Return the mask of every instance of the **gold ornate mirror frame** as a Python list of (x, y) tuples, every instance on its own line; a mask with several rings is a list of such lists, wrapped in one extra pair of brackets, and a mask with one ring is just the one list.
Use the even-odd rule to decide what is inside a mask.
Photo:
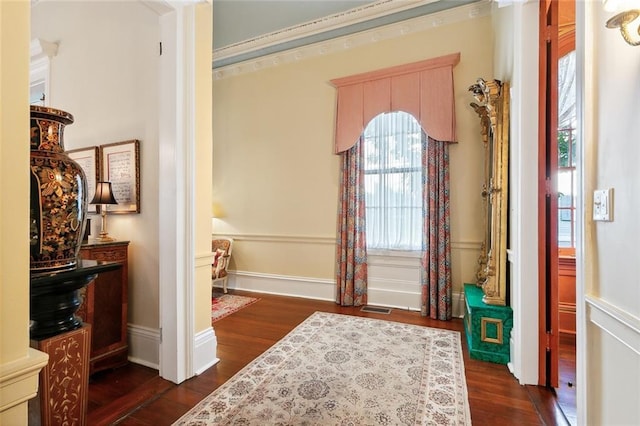
[(509, 118), (509, 85), (498, 80), (485, 81), (479, 78), (476, 83), (468, 88), (477, 102), (470, 103), (481, 119), (481, 131), (485, 150), (484, 167), (484, 178), (482, 191), (485, 232), (476, 274), (477, 284), (482, 287), (484, 295), (483, 302), (492, 305), (506, 305), (507, 225)]

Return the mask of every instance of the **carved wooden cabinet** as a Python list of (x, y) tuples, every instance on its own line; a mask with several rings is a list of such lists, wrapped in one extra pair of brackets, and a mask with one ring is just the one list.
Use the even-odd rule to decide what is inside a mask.
[(92, 325), (92, 333), (89, 370), (90, 374), (106, 369), (122, 366), (128, 362), (127, 324), (128, 310), (128, 241), (96, 242), (89, 240), (89, 243), (81, 245), (80, 256), (84, 259), (115, 261), (121, 263), (122, 267), (115, 270), (102, 273), (84, 289), (84, 300), (77, 313), (83, 321)]

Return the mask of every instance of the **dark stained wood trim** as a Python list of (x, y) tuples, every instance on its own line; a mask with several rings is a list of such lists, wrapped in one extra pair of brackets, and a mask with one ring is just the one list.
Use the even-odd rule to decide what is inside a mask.
[(547, 83), (546, 79), (547, 65), (547, 40), (547, 12), (550, 5), (550, 0), (541, 0), (539, 16), (539, 105), (538, 128), (539, 143), (538, 166), (538, 258), (539, 296), (539, 344), (538, 353), (539, 363), (538, 384), (546, 384), (546, 358), (546, 324), (545, 320), (547, 295), (545, 278), (546, 274), (546, 229), (547, 225), (544, 208), (546, 200), (546, 140), (546, 91)]
[(559, 350), (558, 319), (558, 256), (557, 233), (557, 166), (558, 80), (557, 64), (558, 58), (559, 0), (545, 0), (540, 2), (539, 39), (539, 155), (538, 159), (539, 171), (538, 239), (539, 265), (539, 385), (558, 387), (558, 354)]

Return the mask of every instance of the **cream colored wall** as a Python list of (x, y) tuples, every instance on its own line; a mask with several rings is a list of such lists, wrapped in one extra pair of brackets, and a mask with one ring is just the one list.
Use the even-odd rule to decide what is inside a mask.
[(29, 1), (16, 2), (0, 2), (0, 183), (0, 272), (0, 424), (7, 425), (27, 424), (27, 400), (36, 395), (38, 384), (38, 373), (47, 360), (47, 355), (29, 348), (29, 248), (27, 236), (29, 225), (29, 145), (28, 141), (29, 105), (28, 95), (29, 55)]
[(195, 332), (211, 328), (211, 271), (210, 267), (212, 259), (211, 252), (211, 218), (210, 214), (212, 191), (212, 103), (211, 99), (212, 87), (211, 55), (212, 37), (212, 13), (210, 3), (203, 2), (197, 5), (195, 13), (196, 42), (195, 65), (196, 80), (195, 119), (195, 138), (196, 142), (195, 177), (196, 184), (195, 211), (195, 253), (199, 263), (202, 267), (196, 268), (195, 289)]
[[(1, 147), (0, 152), (0, 169), (2, 198), (0, 196), (0, 266), (2, 293), (0, 314), (2, 329), (0, 336), (0, 362), (7, 362), (25, 356), (29, 345), (29, 249), (28, 240), (23, 236), (29, 227), (29, 146), (28, 141), (29, 99), (23, 92), (28, 85), (29, 54), (28, 35), (24, 34), (24, 28), (28, 28), (28, 11), (20, 4), (9, 5), (3, 4), (0, 8), (2, 44), (0, 67), (0, 116), (2, 120), (0, 124)], [(13, 30), (17, 39), (12, 43), (7, 42)]]
[(478, 118), (468, 105), (471, 100), (467, 88), (479, 77), (492, 77), (492, 39), (490, 18), (483, 17), (371, 44), (240, 75), (214, 80), (213, 87), (214, 106), (213, 201), (222, 207), (225, 216), (214, 220), (214, 233), (238, 236), (230, 269), (267, 274), (332, 279), (334, 274), (335, 239), (340, 159), (332, 153), (334, 134), (335, 89), (328, 83), (331, 79), (457, 52), (461, 52), (461, 61), (454, 69), (458, 144), (451, 147), (451, 227), (454, 263), (454, 284), (458, 292), (463, 281), (472, 280), (478, 252), (466, 248), (465, 243), (477, 248), (482, 237), (480, 201), (482, 150)]
[[(584, 19), (578, 13), (579, 40), (586, 40), (585, 59), (585, 89), (581, 94), (585, 101), (585, 208), (584, 265), (578, 269), (578, 280), (584, 280), (585, 301), (578, 299), (578, 310), (584, 309), (586, 341), (582, 354), (588, 376), (586, 395), (587, 424), (640, 424), (640, 287), (638, 281), (640, 266), (637, 260), (637, 244), (640, 227), (637, 213), (640, 209), (640, 175), (636, 172), (640, 149), (638, 145), (638, 100), (640, 96), (640, 82), (637, 77), (640, 64), (637, 47), (630, 46), (624, 42), (619, 32), (605, 28), (605, 21), (614, 14), (604, 12), (600, 3), (581, 4), (579, 10), (585, 10)], [(614, 188), (613, 222), (593, 222), (591, 205), (593, 189)]]
[[(141, 214), (107, 215), (107, 228), (110, 235), (120, 240), (129, 240), (129, 322), (141, 326), (157, 329), (159, 324), (158, 257), (158, 147), (158, 117), (157, 112), (159, 36), (158, 16), (141, 2), (111, 2), (103, 1), (85, 2), (47, 1), (38, 3), (32, 9), (32, 37), (59, 43), (58, 53), (51, 61), (51, 93), (48, 105), (68, 111), (74, 115), (76, 121), (65, 129), (65, 149), (72, 149), (134, 139), (140, 139), (141, 183)], [(92, 215), (92, 235), (96, 237), (100, 228), (100, 215)]]

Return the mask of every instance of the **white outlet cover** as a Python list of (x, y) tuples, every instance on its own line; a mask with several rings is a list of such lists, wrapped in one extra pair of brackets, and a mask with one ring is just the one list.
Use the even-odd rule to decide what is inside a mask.
[(613, 219), (612, 203), (613, 199), (613, 191), (612, 187), (607, 189), (600, 189), (594, 191), (593, 200), (593, 221), (612, 221)]

